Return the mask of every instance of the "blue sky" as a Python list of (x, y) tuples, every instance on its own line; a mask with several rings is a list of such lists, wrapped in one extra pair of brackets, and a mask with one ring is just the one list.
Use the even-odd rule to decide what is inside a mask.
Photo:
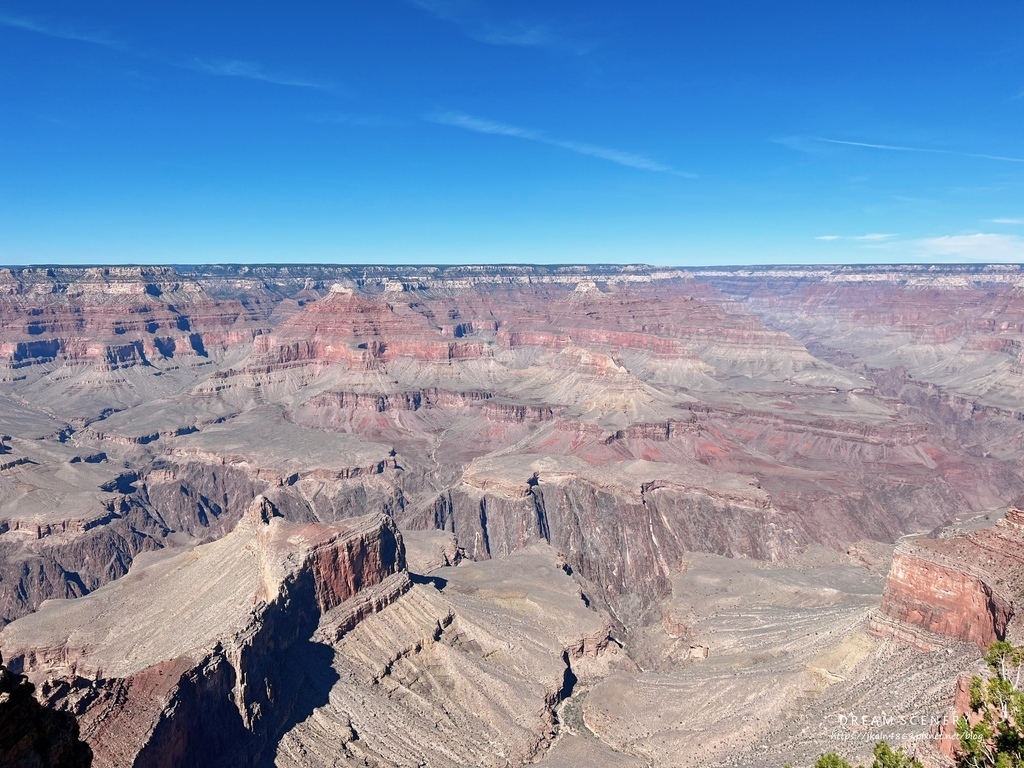
[(352, 263), (637, 262), (672, 265), (923, 261), (1024, 261), (1024, 3), (743, 0), (653, 2), (445, 0), (376, 0), (297, 3), (0, 0), (0, 264), (53, 263), (330, 262)]

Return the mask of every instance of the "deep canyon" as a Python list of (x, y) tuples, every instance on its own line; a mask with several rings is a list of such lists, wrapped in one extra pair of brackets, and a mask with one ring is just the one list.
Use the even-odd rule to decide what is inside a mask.
[(907, 747), (929, 765), (949, 765), (949, 742), (935, 723), (956, 710), (958, 679), (981, 668), (982, 651), (993, 639), (1018, 638), (1015, 614), (1024, 592), (1024, 376), (1024, 269), (1014, 266), (884, 266), (673, 269), (636, 266), (364, 267), (228, 266), (0, 268), (0, 652), (26, 722), (78, 724), (61, 749), (87, 743), (95, 766), (273, 765), (304, 768), (324, 766), (805, 766), (834, 748), (863, 761), (874, 743), (846, 715), (928, 715), (904, 726)]

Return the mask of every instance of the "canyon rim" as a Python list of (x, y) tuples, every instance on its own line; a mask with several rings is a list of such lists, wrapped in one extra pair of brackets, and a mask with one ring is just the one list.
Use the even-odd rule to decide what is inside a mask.
[(752, 766), (809, 765), (826, 750), (868, 760), (879, 723), (900, 723), (895, 741), (929, 765), (950, 765), (950, 722), (964, 709), (963, 676), (978, 672), (990, 641), (1017, 638), (1024, 547), (1024, 269), (1014, 266), (903, 266), (670, 269), (641, 266), (368, 267), (213, 265), (162, 267), (29, 267), (0, 269), (0, 718), (0, 737), (13, 765), (70, 764), (89, 752), (93, 766), (277, 765), (282, 766)]

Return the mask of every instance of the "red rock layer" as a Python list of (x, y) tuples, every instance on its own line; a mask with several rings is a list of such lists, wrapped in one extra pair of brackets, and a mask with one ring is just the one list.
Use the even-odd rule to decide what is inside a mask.
[(410, 357), (426, 361), (443, 361), (462, 360), (488, 356), (491, 350), (481, 341), (463, 341), (445, 338), (444, 329), (437, 326), (428, 312), (415, 302), (399, 302), (389, 295), (370, 296), (347, 290), (334, 290), (323, 298), (310, 304), (275, 329), (273, 333), (258, 340), (255, 351), (272, 366), (297, 362), (344, 363), (357, 370), (373, 370), (381, 363), (401, 357)]
[(897, 549), (887, 581), (879, 614), (872, 620), (872, 630), (877, 634), (890, 636), (924, 650), (932, 650), (940, 644), (935, 636), (952, 638), (977, 644), (984, 651), (993, 641), (1004, 639), (1015, 611), (1014, 594), (1009, 591), (1010, 585), (1019, 584), (1024, 571), (1024, 513), (1013, 508), (998, 525), (959, 538), (940, 540), (921, 540)]
[[(37, 638), (41, 647), (18, 647), (12, 651), (14, 663), (34, 678), (48, 678), (41, 691), (48, 705), (77, 714), (98, 768), (128, 765), (155, 766), (255, 764), (278, 732), (303, 694), (302, 662), (290, 661), (316, 652), (308, 647), (321, 617), (366, 589), (378, 588), (363, 610), (369, 613), (408, 587), (403, 543), (391, 517), (360, 518), (337, 526), (287, 523), (278, 518), (275, 506), (260, 496), (232, 536), (245, 549), (257, 553), (261, 578), (245, 628), (171, 659), (153, 659), (153, 663), (123, 678), (104, 675), (102, 658), (92, 658), (90, 649), (54, 645), (52, 638)], [(184, 638), (208, 636), (216, 627), (174, 627)], [(149, 590), (160, 600), (159, 587), (143, 573), (129, 589)], [(110, 634), (131, 633), (131, 615), (117, 615)], [(237, 612), (240, 606), (224, 605), (225, 613)], [(216, 596), (203, 594), (199, 600), (216, 601)], [(350, 624), (360, 618), (345, 615)]]
[(265, 310), (257, 304), (215, 300), (194, 282), (182, 279), (167, 267), (112, 267), (106, 268), (48, 270), (44, 269), (3, 270), (0, 274), (0, 363), (15, 370), (46, 362), (90, 363), (105, 371), (147, 364), (150, 360), (181, 357), (201, 357), (249, 342), (266, 329)]

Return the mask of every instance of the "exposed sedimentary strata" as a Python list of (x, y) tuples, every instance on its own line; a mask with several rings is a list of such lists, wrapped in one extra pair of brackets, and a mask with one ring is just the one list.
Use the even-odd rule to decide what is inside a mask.
[(592, 465), (576, 458), (517, 455), (476, 460), (465, 470), (462, 485), (438, 501), (434, 511), (436, 526), (454, 531), (461, 546), (474, 558), (502, 557), (537, 540), (544, 540), (564, 553), (570, 566), (594, 587), (590, 597), (611, 608), (622, 620), (635, 620), (659, 598), (667, 594), (669, 577), (679, 570), (684, 552), (696, 550), (777, 560), (794, 542), (755, 479), (713, 473), (697, 463), (687, 467), (629, 460), (612, 467)]
[[(393, 449), (386, 445), (361, 440), (354, 436), (306, 431), (282, 419), (278, 411), (261, 408), (176, 441), (166, 448), (154, 474), (146, 478), (150, 501), (163, 517), (187, 518), (197, 500), (216, 501), (219, 515), (232, 524), (251, 495), (286, 486), (290, 492), (279, 499), (282, 514), (291, 520), (328, 522), (373, 511), (396, 513), (404, 503), (402, 473)], [(189, 480), (188, 493), (183, 493), (182, 478)]]
[(74, 362), (91, 362), (108, 369), (148, 363), (149, 357), (204, 356), (246, 339), (251, 340), (261, 326), (260, 310), (236, 303), (213, 301), (196, 282), (182, 278), (171, 269), (164, 267), (104, 267), (77, 270), (73, 268), (4, 270), (0, 277), (0, 303), (7, 322), (0, 354), (14, 369), (33, 363), (59, 359)]
[(400, 540), (388, 518), (360, 518), (336, 526), (287, 524), (269, 500), (259, 498), (233, 533), (216, 542), (176, 555), (154, 555), (139, 561), (125, 578), (75, 601), (52, 601), (0, 632), (0, 643), (11, 662), (37, 680), (45, 702), (77, 715), (98, 766), (247, 764), (276, 755), (277, 765), (485, 765), (519, 764), (543, 753), (559, 728), (556, 706), (579, 684), (591, 684), (611, 668), (635, 669), (609, 637), (610, 620), (589, 608), (552, 549), (537, 544), (506, 560), (432, 570), (430, 581), (410, 588)]
[(255, 301), (218, 301), (206, 294), (198, 284), (165, 267), (107, 267), (4, 270), (0, 277), (0, 316), (4, 320), (0, 340), (0, 380), (14, 385), (34, 400), (59, 401), (76, 425), (95, 419), (106, 410), (126, 407), (183, 389), (204, 374), (214, 360), (228, 359), (251, 346), (253, 339), (266, 330), (266, 311)]
[(1020, 287), (1024, 280), (1018, 267), (955, 267), (938, 269), (905, 266), (885, 268), (839, 268), (829, 271), (765, 271), (758, 275), (709, 271), (704, 273), (716, 286), (765, 318), (769, 325), (786, 331), (803, 341), (852, 354), (872, 369), (904, 368), (914, 377), (988, 405), (1019, 410), (1021, 387), (1020, 345), (1024, 303)]
[(430, 584), (418, 585), (392, 604), (364, 620), (336, 643), (333, 669), (337, 675), (326, 701), (284, 736), (277, 750), (277, 766), (312, 768), (322, 766), (498, 766), (522, 764), (543, 753), (559, 728), (555, 708), (578, 684), (587, 684), (610, 668), (634, 668), (619, 648), (608, 640), (608, 619), (584, 606), (577, 587), (561, 569), (553, 552), (544, 545), (536, 545), (505, 560), (433, 570)]
[(941, 554), (930, 552), (924, 547), (898, 550), (895, 555), (889, 582), (880, 613), (873, 618), (872, 630), (879, 634), (888, 634), (923, 651), (930, 651), (942, 647), (948, 638), (973, 642), (984, 650), (994, 640), (1003, 638), (1013, 612), (1012, 603), (968, 564), (944, 564)]
[(81, 453), (60, 441), (15, 439), (11, 444), (9, 467), (0, 471), (0, 625), (32, 610), (45, 598), (76, 597), (124, 574), (136, 554), (158, 546), (156, 539), (166, 532), (162, 525), (150, 517), (135, 496), (134, 475), (91, 452)]
[[(102, 437), (90, 428), (70, 440), (12, 440), (0, 479), (0, 621), (5, 623), (34, 609), (43, 599), (80, 596), (125, 573), (138, 552), (216, 538), (231, 530), (255, 495), (288, 486), (293, 492), (281, 499), (282, 512), (297, 521), (330, 521), (377, 511), (392, 512), (403, 504), (400, 474), (392, 450), (386, 445), (367, 443), (356, 438), (301, 430), (284, 420), (278, 411), (271, 409), (242, 415), (227, 425), (215, 419), (198, 428), (172, 430), (153, 441), (136, 439), (152, 429), (157, 413), (139, 413), (135, 419), (114, 416), (97, 423), (107, 430)], [(163, 418), (173, 418), (176, 409), (193, 419), (196, 414), (180, 404), (163, 404)], [(305, 454), (296, 454), (294, 445), (304, 445)]]
[[(330, 523), (381, 511), (412, 532), (416, 587), (398, 599), (399, 572), (325, 612), (295, 661), (296, 679), (323, 681), (292, 697), (279, 761), (386, 761), (391, 751), (415, 765), (436, 726), (445, 747), (428, 755), (441, 764), (499, 760), (482, 740), (460, 743), (463, 731), (482, 729), (507, 758), (666, 764), (665, 743), (683, 745), (694, 720), (720, 722), (723, 735), (696, 758), (776, 766), (791, 759), (784, 751), (744, 752), (775, 726), (745, 722), (735, 733), (728, 696), (761, 696), (781, 717), (812, 688), (823, 702), (877, 702), (866, 669), (933, 695), (924, 667), (947, 674), (937, 659), (863, 637), (864, 618), (879, 595), (844, 597), (809, 584), (793, 590), (746, 559), (761, 559), (785, 573), (785, 562), (818, 542), (877, 572), (884, 542), (946, 525), (957, 513), (986, 513), (1024, 498), (1024, 431), (1018, 387), (1024, 324), (1018, 268), (920, 267), (673, 271), (639, 267), (292, 267), (0, 271), (0, 368), (0, 580), (4, 618), (22, 616), (46, 598), (84, 595), (123, 575), (139, 553), (229, 537), (254, 495), (265, 494), (291, 523)], [(921, 642), (929, 622), (967, 638), (982, 619), (998, 635), (1009, 578), (977, 549), (956, 554), (921, 543), (896, 554), (897, 567), (925, 567), (976, 599), (947, 602), (918, 585), (886, 592), (886, 609), (920, 616), (918, 625), (876, 614)], [(209, 654), (132, 674), (101, 695), (164, 701), (235, 689), (235, 661)], [(584, 628), (609, 626), (646, 673), (623, 664), (612, 677), (594, 673), (579, 698), (553, 694), (568, 667), (582, 681), (587, 664), (603, 669), (614, 643), (575, 659), (579, 635), (523, 641), (538, 658), (517, 656), (504, 645), (532, 635), (521, 623), (562, 609)], [(779, 606), (721, 578), (723, 620), (717, 624), (672, 591), (684, 570), (700, 575), (699, 552), (727, 555), (714, 567), (734, 580), (764, 579), (801, 604)], [(517, 594), (511, 583), (463, 595), (458, 580), (535, 557), (546, 551), (545, 580), (571, 595), (571, 607)], [(242, 730), (197, 734), (222, 755), (229, 740), (261, 750), (245, 723), (268, 732), (268, 707), (237, 714)], [(781, 741), (805, 757), (828, 736), (817, 723), (788, 721)], [(784, 636), (775, 614), (835, 640), (835, 658), (815, 659), (806, 639)], [(91, 702), (80, 687), (56, 683), (48, 695), (70, 702)], [(187, 759), (165, 745), (181, 735), (168, 725), (152, 741), (173, 760)], [(374, 657), (373, 674), (355, 668), (356, 635)], [(327, 668), (344, 679), (369, 680), (373, 695), (336, 685)], [(488, 709), (474, 696), (489, 685), (501, 693), (503, 705)], [(726, 691), (703, 710), (691, 703), (710, 686)], [(647, 734), (629, 724), (637, 711), (660, 723)], [(463, 574), (436, 571), (465, 557), (478, 559)], [(758, 655), (721, 642), (725, 636), (750, 640)], [(780, 690), (769, 689), (757, 670), (780, 674)], [(635, 707), (600, 709), (621, 692)], [(144, 553), (138, 573), (149, 573), (159, 555)], [(750, 599), (758, 608), (728, 613)], [(976, 547), (975, 534), (954, 541)]]
[(152, 765), (219, 765), (256, 760), (300, 705), (304, 682), (300, 662), (312, 664), (326, 652), (310, 641), (322, 614), (340, 610), (363, 589), (387, 583), (393, 596), (406, 588), (403, 546), (391, 519), (386, 517), (355, 518), (341, 525), (291, 524), (279, 517), (272, 503), (260, 496), (233, 532), (219, 541), (172, 556), (158, 556), (137, 564), (127, 576), (79, 600), (46, 602), (38, 612), (8, 626), (0, 636), (0, 642), (11, 665), (41, 684), (41, 697), (51, 705), (77, 714), (97, 766)]
[(881, 635), (890, 635), (923, 651), (933, 650), (944, 645), (948, 638), (976, 644), (984, 651), (993, 641), (1005, 638), (1024, 584), (1024, 512), (1011, 508), (1003, 520), (993, 527), (946, 539), (922, 539), (900, 546), (896, 551), (879, 612), (872, 619), (872, 631)]
[(883, 712), (900, 722), (899, 730), (917, 739), (928, 736), (930, 719), (944, 715), (957, 674), (974, 661), (975, 649), (961, 644), (942, 654), (922, 654), (888, 640), (876, 640), (867, 634), (867, 618), (878, 603), (885, 577), (857, 566), (846, 556), (820, 548), (815, 548), (778, 566), (710, 555), (690, 555), (687, 570), (673, 578), (673, 595), (664, 605), (669, 622), (650, 623), (630, 636), (629, 653), (643, 666), (640, 673), (615, 672), (600, 679), (579, 702), (577, 735), (592, 746), (586, 754), (602, 755), (601, 748), (614, 750), (608, 764), (624, 753), (647, 765), (688, 766), (744, 765), (753, 768), (774, 768), (783, 763), (810, 766), (823, 751), (838, 751), (857, 764), (870, 759), (870, 729), (850, 724), (850, 714)]
[[(278, 484), (296, 482), (304, 500), (331, 498), (332, 519), (363, 507), (392, 511), (405, 526), (450, 525), (446, 507), (463, 506), (463, 469), (495, 452), (583, 458), (597, 472), (613, 475), (622, 462), (647, 461), (689, 468), (699, 463), (717, 472), (754, 477), (785, 521), (784, 544), (761, 546), (734, 514), (705, 534), (694, 527), (693, 548), (774, 557), (817, 540), (841, 547), (864, 535), (890, 541), (906, 530), (943, 524), (963, 503), (1008, 504), (1018, 479), (1008, 465), (967, 456), (934, 426), (942, 420), (922, 410), (906, 416), (896, 397), (874, 390), (871, 380), (821, 359), (699, 280), (643, 268), (374, 269), (309, 267), (189, 270), (187, 276), (164, 269), (16, 271), (5, 274), (12, 302), (11, 339), (31, 336), (18, 313), (36, 299), (80, 320), (92, 335), (112, 334), (122, 343), (145, 342), (146, 327), (112, 326), (113, 317), (143, 304), (167, 317), (189, 316), (194, 327), (231, 328), (197, 365), (136, 366), (115, 370), (119, 383), (86, 362), (57, 361), (8, 386), (19, 398), (56, 403), (70, 428), (59, 437), (84, 456), (105, 453), (139, 478), (131, 487), (132, 530), (146, 532), (145, 547), (159, 546), (166, 536), (209, 538), (230, 529), (248, 498)], [(334, 433), (340, 460), (300, 472), (274, 465), (294, 445), (325, 444), (322, 433)], [(612, 497), (580, 480), (568, 491), (551, 488), (551, 508), (588, 509), (590, 518)], [(518, 531), (525, 508), (494, 530), (499, 553), (544, 536), (540, 524)], [(458, 513), (460, 543), (478, 554), (477, 532), (469, 507)], [(56, 555), (51, 573), (80, 573), (90, 590), (103, 580)], [(689, 491), (691, 508), (718, 504), (704, 487)], [(396, 451), (362, 462), (363, 443)], [(602, 575), (598, 589), (615, 588), (622, 573)], [(490, 499), (493, 526), (505, 500)], [(625, 554), (629, 548), (620, 537), (606, 545)], [(293, 515), (312, 520), (305, 500)], [(650, 498), (667, 498), (677, 491), (661, 487)], [(145, 387), (154, 394), (150, 401), (134, 405)], [(67, 406), (60, 395), (66, 385), (75, 391)], [(252, 427), (266, 415), (266, 430)], [(284, 450), (261, 450), (274, 441)]]

